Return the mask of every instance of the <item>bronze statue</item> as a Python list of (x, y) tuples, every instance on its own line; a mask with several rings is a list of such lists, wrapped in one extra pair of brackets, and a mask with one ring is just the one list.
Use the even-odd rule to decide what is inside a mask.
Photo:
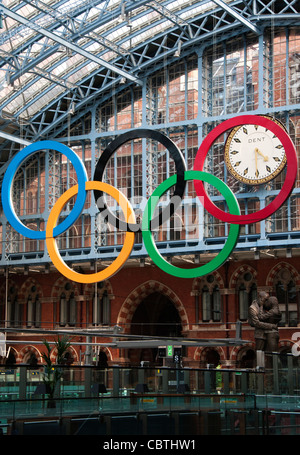
[(268, 293), (263, 291), (258, 294), (258, 298), (252, 302), (249, 308), (248, 320), (249, 324), (255, 328), (254, 333), (255, 342), (256, 346), (255, 349), (264, 351), (268, 350), (273, 352), (277, 351), (279, 337), (278, 328), (278, 323), (281, 319), (281, 315), (277, 299), (274, 297), (270, 297)]
[(265, 351), (272, 352), (277, 352), (278, 348), (279, 335), (278, 326), (282, 316), (279, 308), (278, 299), (272, 295), (263, 305), (263, 306), (260, 310), (259, 316), (260, 321), (267, 322), (275, 325), (277, 329), (267, 330), (265, 331), (266, 337), (266, 342)]

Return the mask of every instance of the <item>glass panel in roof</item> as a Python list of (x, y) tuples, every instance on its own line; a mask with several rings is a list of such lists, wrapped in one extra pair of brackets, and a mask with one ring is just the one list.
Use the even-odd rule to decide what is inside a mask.
[(61, 87), (57, 86), (51, 90), (37, 100), (36, 100), (34, 104), (29, 106), (20, 116), (20, 118), (29, 118), (36, 114), (39, 110), (43, 109), (46, 105), (54, 99), (58, 97), (58, 95), (63, 93), (64, 91), (65, 90)]
[[(119, 15), (115, 14), (113, 19), (100, 26), (98, 24), (94, 31), (85, 33), (84, 27), (93, 23), (97, 23), (99, 18), (103, 17), (112, 11), (119, 11), (121, 0), (100, 1), (94, 0), (35, 0), (35, 2), (10, 0), (3, 0), (4, 5), (31, 20), (37, 25), (47, 28), (51, 25), (58, 24), (55, 28), (51, 27), (51, 31), (70, 41), (71, 23), (68, 32), (60, 20), (75, 17), (77, 30), (82, 32), (80, 40), (75, 43), (94, 55), (98, 55), (101, 59), (112, 62), (117, 56), (119, 44), (124, 52), (133, 47), (141, 44), (174, 27), (174, 22), (168, 18), (168, 13), (175, 14), (179, 18), (188, 18), (202, 13), (209, 9), (215, 8), (214, 1), (202, 1), (200, 5), (197, 0), (174, 0), (169, 3), (158, 1), (154, 3), (153, 8), (149, 5), (141, 4), (137, 0), (135, 9), (126, 18), (130, 20), (130, 25)], [(8, 67), (4, 63), (0, 69), (0, 94), (2, 101), (9, 100), (7, 107), (9, 112), (17, 112), (22, 110), (22, 115), (35, 115), (41, 108), (59, 97), (64, 93), (68, 93), (70, 83), (74, 84), (86, 78), (98, 68), (103, 69), (98, 65), (77, 54), (68, 55), (63, 45), (57, 53), (57, 44), (49, 39), (40, 36), (38, 32), (7, 17), (4, 22), (7, 27), (0, 36), (1, 49), (10, 53), (15, 52), (22, 47), (22, 52), (18, 55), (20, 66), (30, 65), (25, 73), (16, 80), (14, 89), (3, 87), (5, 71)], [(164, 8), (160, 12), (156, 11), (155, 6)], [(50, 51), (53, 46), (53, 54), (47, 53), (46, 59), (46, 51)], [(11, 67), (11, 72), (16, 71), (18, 67)], [(22, 94), (15, 94), (17, 90), (23, 90)], [(29, 104), (27, 109), (23, 111), (25, 103)], [(45, 55), (44, 59), (40, 59), (42, 51)], [(101, 41), (101, 38), (106, 39), (106, 43)], [(25, 45), (31, 41), (30, 47)], [(86, 6), (87, 14), (83, 13)], [(110, 40), (114, 45), (109, 45)]]

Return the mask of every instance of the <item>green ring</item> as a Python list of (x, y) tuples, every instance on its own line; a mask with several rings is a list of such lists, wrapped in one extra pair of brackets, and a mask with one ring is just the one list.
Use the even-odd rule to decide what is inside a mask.
[[(222, 265), (230, 255), (236, 244), (239, 236), (240, 226), (236, 224), (231, 224), (228, 238), (221, 252), (208, 263), (192, 269), (185, 269), (179, 268), (167, 262), (161, 255), (153, 241), (153, 237), (150, 228), (150, 222), (157, 204), (151, 204), (152, 198), (155, 198), (157, 202), (161, 196), (169, 189), (176, 184), (177, 175), (173, 175), (160, 184), (154, 191), (147, 202), (142, 221), (142, 234), (145, 247), (150, 257), (157, 266), (165, 272), (171, 275), (182, 278), (194, 278), (206, 275), (212, 272)], [(236, 198), (228, 186), (214, 175), (201, 171), (191, 171), (185, 171), (185, 180), (198, 180), (206, 182), (214, 186), (224, 197), (227, 203), (230, 214), (235, 215), (240, 215), (240, 209)]]

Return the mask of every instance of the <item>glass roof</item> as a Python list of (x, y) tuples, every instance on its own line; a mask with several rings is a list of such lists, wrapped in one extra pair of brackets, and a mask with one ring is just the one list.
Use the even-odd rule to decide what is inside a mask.
[[(227, 30), (236, 30), (237, 26), (255, 31), (256, 18), (252, 6), (253, 1), (245, 2), (241, 0), (226, 1), (188, 0), (164, 1), (156, 0), (4, 0), (0, 6), (1, 17), (0, 44), (0, 131), (17, 130), (20, 124), (29, 126), (26, 133), (33, 139), (37, 136), (37, 128), (40, 136), (53, 125), (53, 119), (62, 116), (66, 106), (74, 106), (78, 109), (86, 103), (91, 94), (104, 92), (114, 83), (122, 82), (140, 85), (143, 78), (156, 63), (162, 65), (165, 58), (174, 58), (175, 51), (180, 47), (181, 51), (191, 52), (192, 47), (201, 43), (205, 37)], [(258, 0), (261, 12), (268, 14), (274, 13), (273, 3), (281, 3), (273, 0), (266, 7)], [(283, 12), (296, 13), (295, 1), (283, 2)]]
[[(132, 61), (128, 57), (135, 47), (159, 34), (164, 33), (200, 13), (213, 8), (213, 2), (193, 0), (183, 0), (172, 2), (160, 2), (156, 1), (144, 2), (135, 1), (125, 2), (114, 0), (99, 1), (95, 0), (82, 1), (76, 0), (63, 1), (43, 0), (27, 1), (3, 0), (3, 6), (30, 22), (21, 24), (17, 19), (8, 16), (4, 13), (0, 38), (0, 52), (3, 59), (0, 70), (0, 87), (1, 107), (5, 114), (17, 116), (21, 120), (28, 120), (42, 108), (47, 106), (51, 100), (58, 97), (66, 90), (74, 88), (95, 71), (97, 65), (86, 57), (75, 53), (67, 47), (67, 43), (72, 43), (104, 61), (114, 63), (120, 55), (126, 58), (129, 74), (133, 69)], [(49, 31), (66, 42), (66, 46), (40, 33), (41, 28)]]

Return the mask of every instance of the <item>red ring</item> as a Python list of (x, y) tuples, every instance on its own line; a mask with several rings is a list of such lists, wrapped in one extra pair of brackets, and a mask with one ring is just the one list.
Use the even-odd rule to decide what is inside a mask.
[(258, 222), (272, 215), (286, 200), (289, 196), (294, 186), (297, 174), (298, 166), (297, 154), (293, 142), (283, 128), (268, 118), (262, 116), (252, 115), (244, 115), (224, 121), (213, 129), (203, 141), (200, 146), (194, 161), (194, 170), (202, 171), (206, 157), (210, 148), (216, 139), (222, 134), (236, 126), (248, 124), (262, 126), (267, 128), (278, 137), (284, 147), (287, 160), (287, 171), (285, 180), (281, 190), (272, 202), (262, 209), (254, 213), (243, 215), (232, 215), (221, 210), (211, 201), (204, 188), (203, 182), (199, 181), (194, 181), (194, 186), (197, 194), (203, 204), (204, 208), (212, 215), (221, 221), (236, 224), (245, 224)]

